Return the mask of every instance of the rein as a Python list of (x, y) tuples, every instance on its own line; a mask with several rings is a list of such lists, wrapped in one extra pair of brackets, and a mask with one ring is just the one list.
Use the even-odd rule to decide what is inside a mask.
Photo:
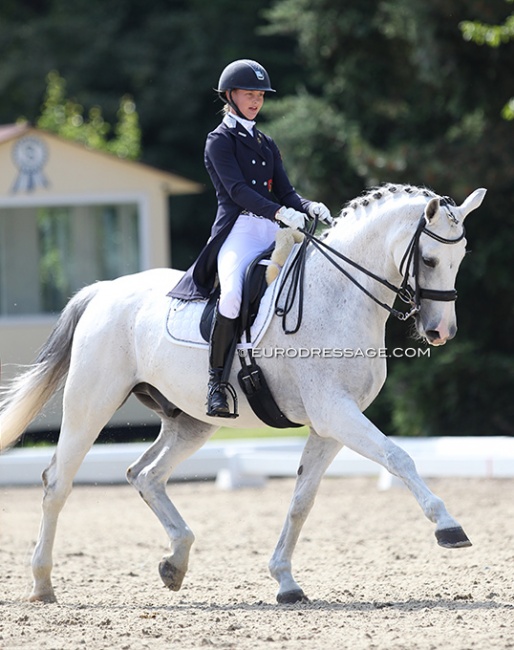
[[(293, 334), (299, 330), (303, 316), (304, 276), (307, 249), (309, 244), (313, 245), (323, 256), (366, 295), (400, 321), (406, 321), (420, 311), (422, 299), (438, 301), (455, 301), (457, 297), (457, 290), (435, 290), (419, 287), (419, 260), (420, 256), (419, 243), (421, 235), (425, 234), (443, 244), (456, 244), (465, 237), (464, 225), (461, 235), (454, 239), (446, 239), (429, 230), (424, 214), (420, 220), (402, 258), (399, 271), (403, 276), (400, 286), (395, 285), (368, 270), (336, 250), (314, 235), (318, 222), (317, 217), (313, 220), (308, 229), (301, 229), (305, 237), (294, 258), (285, 273), (278, 290), (275, 310), (275, 314), (282, 318), (283, 331), (287, 334)], [(389, 289), (411, 308), (407, 311), (400, 311), (379, 300), (334, 259), (335, 256)], [(292, 330), (287, 328), (286, 320), (298, 297), (296, 322)], [(279, 304), (290, 276), (291, 281), (285, 294), (283, 306)], [(413, 289), (410, 283), (410, 269), (412, 264)], [(444, 197), (440, 205), (447, 205), (450, 200)], [(450, 211), (450, 217), (456, 222), (455, 218)]]

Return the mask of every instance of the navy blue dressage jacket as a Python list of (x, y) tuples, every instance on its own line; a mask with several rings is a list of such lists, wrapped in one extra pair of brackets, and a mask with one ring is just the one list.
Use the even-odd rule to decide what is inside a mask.
[(306, 213), (311, 202), (298, 194), (292, 186), (286, 174), (278, 147), (270, 137), (257, 130), (254, 137), (234, 119), (232, 127), (223, 122), (207, 137), (204, 154), (204, 162), (216, 191), (218, 208), (209, 239), (196, 260), (169, 295), (178, 298), (189, 300), (208, 298), (214, 287), (217, 269), (217, 257), (220, 249), (241, 212), (245, 211), (272, 220), (282, 205)]

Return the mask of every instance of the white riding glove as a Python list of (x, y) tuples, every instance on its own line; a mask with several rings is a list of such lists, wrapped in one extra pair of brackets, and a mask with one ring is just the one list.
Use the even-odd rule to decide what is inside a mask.
[(312, 202), (308, 210), (309, 214), (312, 218), (317, 217), (320, 222), (328, 225), (332, 225), (333, 221), (330, 211), (327, 206), (322, 203), (318, 202)]
[(276, 212), (276, 219), (280, 221), (286, 225), (294, 229), (299, 229), (304, 227), (305, 223), (306, 216), (304, 213), (297, 211), (292, 208), (288, 208), (283, 206)]

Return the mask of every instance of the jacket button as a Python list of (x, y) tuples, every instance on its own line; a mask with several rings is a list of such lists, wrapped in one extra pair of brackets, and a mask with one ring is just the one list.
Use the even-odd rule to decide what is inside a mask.
[(256, 180), (254, 179), (251, 181), (254, 186), (256, 184)]
[(252, 160), (252, 164), (256, 164), (256, 160)]
[(264, 161), (262, 161), (262, 166), (266, 166), (266, 162)]

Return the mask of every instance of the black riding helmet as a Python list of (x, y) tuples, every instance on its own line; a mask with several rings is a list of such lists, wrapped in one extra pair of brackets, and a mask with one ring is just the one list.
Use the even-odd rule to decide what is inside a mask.
[(229, 104), (236, 112), (241, 117), (246, 119), (232, 99), (231, 94), (234, 89), (250, 90), (257, 90), (267, 92), (276, 92), (271, 86), (270, 78), (264, 67), (255, 61), (247, 59), (241, 59), (233, 62), (226, 66), (222, 72), (218, 84), (217, 91), (222, 101)]

